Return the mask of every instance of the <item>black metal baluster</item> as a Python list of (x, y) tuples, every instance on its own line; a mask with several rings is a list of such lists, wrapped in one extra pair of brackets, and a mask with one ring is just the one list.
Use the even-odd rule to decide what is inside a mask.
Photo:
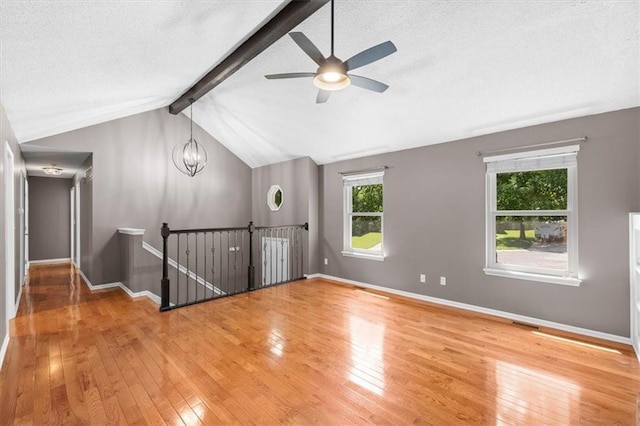
[[(255, 229), (252, 221), (251, 220), (248, 227), (249, 237), (249, 257), (248, 280), (248, 290), (253, 290), (255, 287), (255, 268), (253, 260), (253, 237)], [(258, 236), (259, 238), (259, 231)]]
[(288, 261), (287, 259), (288, 267), (288, 277), (287, 277), (290, 281), (294, 276), (293, 266), (292, 259), (292, 252), (293, 248), (291, 242), (292, 242), (291, 235), (294, 229), (294, 228), (289, 227), (287, 231), (287, 235)]
[[(272, 228), (272, 245), (275, 249), (275, 257), (271, 257), (274, 264), (274, 276), (271, 281), (271, 285), (277, 283), (278, 277), (278, 247), (277, 234), (278, 236), (277, 228)], [(275, 237), (273, 237), (274, 232), (275, 233)]]
[(262, 283), (261, 287), (264, 287), (266, 284), (266, 278), (268, 273), (267, 266), (267, 246), (268, 242), (267, 233), (268, 232), (266, 229), (261, 231), (262, 235), (261, 240), (261, 248), (262, 246), (261, 254), (261, 260), (262, 258), (261, 266), (262, 270), (261, 275), (262, 279)]
[(168, 309), (170, 305), (169, 296), (169, 287), (170, 283), (168, 275), (168, 239), (170, 235), (170, 230), (167, 223), (163, 223), (161, 230), (161, 234), (163, 241), (163, 262), (162, 269), (161, 292), (161, 300), (160, 311)]
[(195, 236), (195, 300), (198, 300), (199, 277), (198, 262), (198, 234), (196, 231)]
[(177, 244), (176, 261), (177, 265), (176, 266), (177, 273), (176, 298), (176, 304), (177, 306), (180, 302), (179, 296), (180, 280), (180, 268), (179, 270), (180, 262), (180, 238), (181, 234), (176, 234), (177, 238)]
[(269, 236), (267, 240), (268, 244), (269, 253), (268, 262), (269, 270), (269, 274), (268, 285), (272, 284), (273, 278), (272, 279), (273, 265), (273, 258), (272, 254), (273, 250), (273, 246), (272, 242), (273, 236), (273, 231), (271, 227), (268, 231)]
[(279, 282), (285, 282), (287, 279), (287, 274), (285, 270), (288, 267), (285, 263), (285, 250), (287, 250), (286, 244), (287, 244), (286, 236), (286, 232), (287, 228), (283, 227), (281, 230), (281, 236), (282, 234), (281, 243), (281, 281)]
[(234, 236), (233, 255), (234, 259), (233, 260), (233, 273), (234, 289), (235, 287), (237, 292), (241, 292), (241, 290), (238, 290), (237, 276), (236, 271), (237, 266), (236, 261), (237, 260), (236, 249), (237, 245), (236, 244), (237, 234), (236, 236), (236, 231), (233, 232)]
[(298, 276), (304, 275), (303, 274), (302, 256), (303, 246), (303, 234), (302, 228), (298, 228), (297, 232), (298, 236), (297, 239), (298, 245), (297, 252), (298, 272)]
[[(231, 284), (229, 279), (230, 265), (230, 257), (228, 253), (229, 253), (230, 240), (229, 231), (227, 231), (227, 248), (226, 252), (227, 260), (227, 283)], [(235, 295), (235, 287), (233, 291)]]
[(299, 228), (296, 228), (294, 232), (295, 243), (296, 245), (294, 254), (295, 258), (296, 266), (296, 276), (300, 277), (300, 272), (298, 262), (299, 255), (298, 257), (299, 250), (298, 245), (298, 238)]
[(267, 266), (267, 230), (261, 230), (261, 249), (260, 253), (261, 259), (261, 287), (265, 286), (266, 281), (267, 271), (266, 264)]
[[(301, 266), (302, 266), (301, 273), (301, 277), (304, 273), (304, 261), (303, 263), (304, 257), (304, 246), (302, 243), (304, 241), (304, 237), (305, 233), (301, 231), (302, 235), (301, 239), (301, 257), (302, 261)], [(309, 230), (309, 226), (308, 222), (305, 222), (304, 226), (303, 224), (303, 228), (306, 232), (307, 231)]]
[(244, 260), (245, 242), (245, 231), (241, 231), (241, 278), (241, 282), (243, 281), (244, 275), (244, 265), (245, 267)]
[(204, 299), (207, 299), (207, 261), (206, 263), (207, 255), (206, 257), (207, 251), (207, 233), (205, 232), (203, 236), (204, 241), (203, 248), (203, 260), (204, 264), (203, 269), (204, 291)]
[(281, 256), (279, 262), (280, 260), (280, 278), (278, 282), (279, 283), (283, 282), (285, 278), (284, 267), (285, 267), (284, 262), (284, 245), (285, 241), (284, 234), (285, 229), (284, 227), (279, 229), (278, 233), (279, 231), (280, 236), (279, 240), (280, 250), (280, 254)]
[(216, 285), (215, 276), (215, 233), (212, 232), (211, 239), (211, 285), (212, 283), (214, 294), (215, 292)]
[(237, 252), (239, 247), (237, 244), (237, 231), (238, 230), (234, 231), (234, 285), (238, 286), (238, 275), (237, 270), (238, 272), (237, 263)]
[(291, 252), (292, 256), (290, 260), (292, 267), (292, 272), (293, 276), (297, 278), (298, 277), (297, 272), (297, 255), (296, 238), (296, 234), (297, 230), (294, 226), (294, 228), (292, 228), (292, 240), (291, 242), (292, 248)]
[(189, 234), (186, 234), (187, 238), (187, 249), (185, 252), (187, 256), (187, 266), (186, 264), (187, 272), (187, 293), (186, 295), (187, 299), (187, 303), (189, 303), (190, 302), (189, 297), (189, 271), (189, 254), (190, 256), (191, 252), (189, 249)]

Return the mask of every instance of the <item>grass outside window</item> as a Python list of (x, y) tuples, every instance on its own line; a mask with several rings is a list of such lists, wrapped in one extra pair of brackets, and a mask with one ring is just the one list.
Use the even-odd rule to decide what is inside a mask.
[(382, 234), (379, 232), (370, 232), (361, 236), (352, 236), (352, 247), (359, 249), (370, 249), (381, 243), (382, 239)]

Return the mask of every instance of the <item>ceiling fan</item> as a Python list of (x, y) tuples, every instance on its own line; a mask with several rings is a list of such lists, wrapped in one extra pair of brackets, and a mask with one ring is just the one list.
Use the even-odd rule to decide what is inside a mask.
[(332, 91), (344, 89), (351, 84), (355, 86), (380, 93), (384, 92), (389, 86), (378, 81), (350, 73), (351, 71), (379, 60), (397, 51), (396, 47), (391, 41), (387, 41), (365, 50), (344, 61), (334, 56), (334, 1), (331, 0), (331, 55), (325, 58), (312, 41), (301, 32), (290, 32), (289, 35), (294, 41), (319, 67), (316, 72), (302, 72), (264, 75), (268, 79), (280, 79), (313, 77), (313, 84), (319, 88), (315, 103), (326, 103)]

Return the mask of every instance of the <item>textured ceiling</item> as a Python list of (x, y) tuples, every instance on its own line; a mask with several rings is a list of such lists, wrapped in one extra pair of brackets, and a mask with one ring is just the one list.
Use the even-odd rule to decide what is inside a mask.
[(0, 11), (1, 78), (0, 95), (18, 141), (23, 142), (166, 106), (174, 100), (231, 51), (284, 3), (280, 0), (176, 1), (126, 0), (68, 1), (21, 1), (1, 0)]
[[(557, 120), (632, 107), (640, 105), (639, 70), (639, 1), (362, 1), (336, 0), (336, 56), (345, 59), (380, 42), (392, 40), (399, 52), (358, 70), (357, 74), (376, 79), (392, 86), (383, 95), (352, 87), (332, 95), (327, 104), (315, 105), (316, 90), (309, 79), (265, 80), (263, 74), (316, 70), (316, 66), (288, 36), (281, 39), (194, 105), (194, 120), (249, 165), (255, 167), (307, 155), (320, 163), (448, 141)], [(1, 97), (14, 131), (21, 142), (168, 105), (280, 6), (280, 1), (208, 1), (188, 2), (158, 1), (26, 2), (2, 0), (0, 40), (2, 44)], [(327, 55), (329, 50), (329, 8), (328, 4), (295, 29), (303, 32)]]
[[(284, 37), (197, 103), (194, 109), (194, 120), (252, 167), (307, 155), (320, 164), (349, 158), (460, 139), (504, 130), (640, 105), (639, 78), (639, 2), (605, 1), (336, 1), (335, 55), (343, 59), (388, 39), (397, 46), (398, 52), (373, 64), (357, 70), (357, 74), (379, 80), (391, 86), (383, 95), (352, 87), (333, 94), (327, 104), (315, 104), (316, 90), (309, 79), (265, 80), (263, 74), (316, 70), (316, 66), (289, 37)], [(295, 29), (304, 32), (327, 55), (329, 50), (329, 7), (325, 6)]]

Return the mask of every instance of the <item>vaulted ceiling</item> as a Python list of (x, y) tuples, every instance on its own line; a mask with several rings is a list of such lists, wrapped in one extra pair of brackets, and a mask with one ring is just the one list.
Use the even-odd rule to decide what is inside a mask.
[[(315, 104), (316, 89), (310, 79), (266, 80), (264, 74), (304, 71), (314, 72), (317, 67), (287, 35), (194, 104), (194, 121), (252, 167), (308, 155), (320, 164), (366, 155), (449, 141), (510, 129), (640, 105), (640, 7), (638, 1), (366, 1), (336, 0), (335, 55), (343, 59), (388, 39), (399, 48), (395, 54), (358, 70), (358, 74), (390, 84), (390, 90), (381, 95), (353, 87), (333, 94), (327, 104)], [(3, 0), (0, 12), (1, 68), (0, 95), (17, 138), (22, 142), (169, 105), (285, 4), (281, 1), (143, 2), (117, 1), (91, 1), (24, 2)], [(297, 27), (328, 56), (330, 36), (328, 4)]]

